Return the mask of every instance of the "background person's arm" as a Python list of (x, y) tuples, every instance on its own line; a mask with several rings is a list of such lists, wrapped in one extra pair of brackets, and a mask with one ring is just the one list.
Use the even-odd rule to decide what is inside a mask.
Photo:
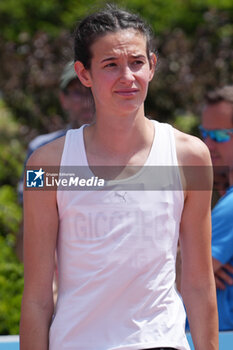
[(214, 258), (212, 258), (213, 262), (214, 276), (215, 278), (216, 288), (223, 290), (226, 288), (226, 285), (233, 285), (233, 279), (230, 274), (233, 274), (233, 266), (229, 264), (223, 264), (218, 260)]

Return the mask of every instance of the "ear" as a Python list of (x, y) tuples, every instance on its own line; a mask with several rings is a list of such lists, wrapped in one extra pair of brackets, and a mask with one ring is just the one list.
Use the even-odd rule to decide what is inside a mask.
[(76, 61), (74, 64), (74, 68), (76, 72), (78, 77), (82, 84), (86, 87), (91, 87), (92, 85), (91, 78), (89, 70), (86, 69), (81, 61)]
[(151, 53), (150, 58), (150, 75), (149, 80), (150, 82), (153, 78), (154, 74), (157, 61), (157, 58), (155, 54), (153, 53)]

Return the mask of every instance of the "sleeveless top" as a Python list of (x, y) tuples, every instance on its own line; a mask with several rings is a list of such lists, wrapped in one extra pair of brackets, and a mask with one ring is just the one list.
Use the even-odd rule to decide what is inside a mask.
[[(144, 189), (124, 191), (104, 190), (99, 191), (57, 190), (57, 202), (60, 220), (57, 246), (58, 264), (58, 298), (53, 320), (50, 328), (49, 343), (49, 350), (114, 350), (143, 349), (157, 347), (172, 347), (182, 350), (190, 349), (185, 334), (185, 311), (181, 300), (175, 288), (175, 264), (180, 221), (184, 202), (183, 190), (166, 186), (162, 190)], [(177, 169), (177, 161), (174, 132), (170, 125), (152, 121), (155, 128), (155, 134), (152, 146), (144, 168), (155, 166), (171, 166)], [(61, 166), (84, 166), (89, 169), (84, 145), (83, 128), (67, 131), (61, 162)], [(133, 176), (143, 182), (142, 170)], [(178, 171), (176, 181), (181, 185)]]

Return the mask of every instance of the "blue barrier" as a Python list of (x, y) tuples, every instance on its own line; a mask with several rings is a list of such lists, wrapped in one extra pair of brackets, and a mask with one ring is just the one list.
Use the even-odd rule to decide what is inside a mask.
[[(19, 336), (0, 336), (0, 350), (19, 350)], [(233, 332), (220, 332), (219, 335), (219, 350), (229, 350), (233, 349)], [(187, 333), (187, 338), (191, 348), (191, 350), (195, 350), (193, 345), (192, 340), (190, 333)]]
[[(219, 335), (219, 350), (229, 350), (233, 349), (233, 332), (220, 332)], [(193, 345), (192, 340), (190, 333), (187, 333), (187, 337), (189, 344), (191, 348), (191, 350), (195, 350)]]
[(19, 336), (0, 336), (0, 350), (19, 350)]

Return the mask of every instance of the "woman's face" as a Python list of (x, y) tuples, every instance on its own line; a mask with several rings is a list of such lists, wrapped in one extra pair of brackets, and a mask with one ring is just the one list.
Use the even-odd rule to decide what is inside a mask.
[(90, 86), (94, 97), (97, 111), (110, 113), (114, 113), (118, 115), (126, 115), (130, 113), (134, 113), (142, 107), (147, 94), (148, 84), (153, 77), (155, 62), (155, 55), (149, 63), (146, 48), (146, 39), (141, 33), (131, 29), (121, 30), (114, 33), (109, 33), (99, 38), (91, 47), (92, 54), (91, 67), (86, 73), (88, 81), (88, 86)]

